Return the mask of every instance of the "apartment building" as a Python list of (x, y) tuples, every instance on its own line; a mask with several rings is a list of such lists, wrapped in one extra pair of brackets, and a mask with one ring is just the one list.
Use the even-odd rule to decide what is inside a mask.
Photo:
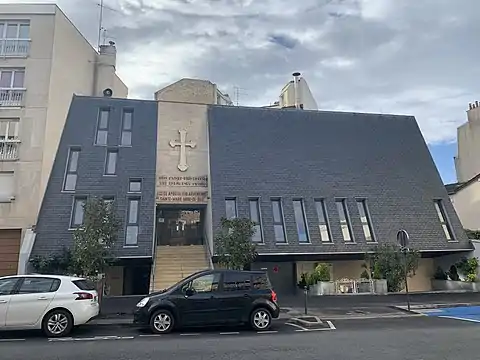
[(113, 43), (101, 46), (100, 51), (96, 51), (60, 9), (56, 5), (34, 4), (0, 4), (0, 276), (24, 271), (33, 240), (37, 217), (73, 95), (101, 95), (106, 88), (112, 90), (113, 97), (126, 98), (128, 91), (126, 87), (116, 74), (116, 49)]
[(306, 110), (318, 110), (318, 106), (316, 102), (305, 78), (300, 75), (302, 73), (296, 72), (292, 74), (294, 78), (288, 82), (281, 90), (278, 100), (272, 104), (264, 107), (267, 108), (275, 108), (279, 109), (284, 108), (298, 108)]

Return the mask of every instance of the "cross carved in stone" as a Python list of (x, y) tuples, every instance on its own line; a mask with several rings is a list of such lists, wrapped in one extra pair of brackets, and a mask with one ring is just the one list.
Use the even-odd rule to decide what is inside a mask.
[(172, 148), (174, 148), (180, 145), (180, 157), (178, 165), (178, 169), (183, 172), (187, 170), (189, 166), (188, 167), (186, 156), (186, 147), (194, 148), (196, 147), (196, 143), (191, 141), (187, 143), (186, 139), (187, 131), (182, 129), (183, 130), (179, 130), (180, 137), (180, 141), (172, 140), (171, 139), (169, 143)]

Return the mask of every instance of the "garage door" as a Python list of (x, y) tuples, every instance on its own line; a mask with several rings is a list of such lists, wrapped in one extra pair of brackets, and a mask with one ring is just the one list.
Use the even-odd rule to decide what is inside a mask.
[(17, 274), (18, 261), (20, 249), (21, 237), (21, 230), (0, 230), (0, 276), (13, 275)]

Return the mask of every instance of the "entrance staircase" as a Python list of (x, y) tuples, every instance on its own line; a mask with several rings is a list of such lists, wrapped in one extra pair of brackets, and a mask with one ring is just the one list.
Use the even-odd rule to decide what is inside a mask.
[(198, 271), (202, 270), (209, 269), (209, 263), (205, 246), (203, 245), (190, 245), (188, 246), (158, 246), (156, 250), (154, 277), (152, 287), (152, 291), (159, 291), (165, 289), (186, 277)]

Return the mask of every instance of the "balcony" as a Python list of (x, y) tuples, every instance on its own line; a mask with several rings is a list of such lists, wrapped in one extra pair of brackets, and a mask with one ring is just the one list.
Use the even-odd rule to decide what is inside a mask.
[(5, 88), (0, 88), (0, 107), (19, 107), (23, 106), (26, 89), (22, 89), (16, 88), (17, 89)]
[(30, 40), (24, 39), (0, 39), (0, 57), (26, 57), (29, 55), (30, 45)]
[(13, 161), (18, 160), (18, 157), (20, 142), (19, 140), (12, 140), (0, 139), (0, 161)]

